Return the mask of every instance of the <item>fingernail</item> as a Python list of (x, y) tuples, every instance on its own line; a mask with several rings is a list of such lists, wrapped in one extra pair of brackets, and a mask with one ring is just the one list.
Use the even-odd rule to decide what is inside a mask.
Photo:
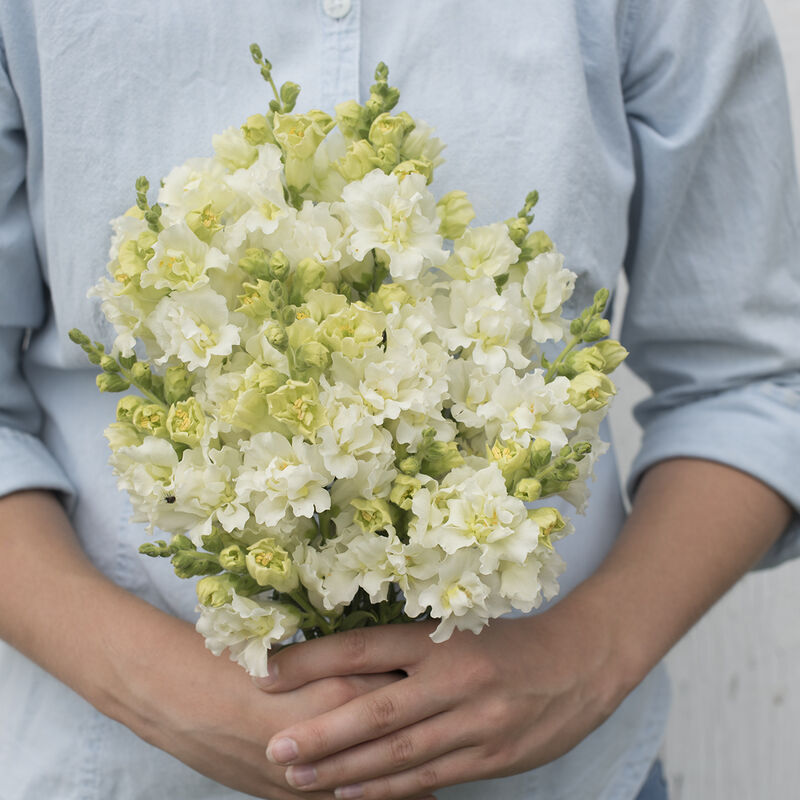
[(293, 739), (287, 738), (281, 738), (271, 743), (267, 749), (267, 756), (273, 763), (286, 764), (297, 758), (299, 751), (296, 743)]
[(308, 765), (299, 765), (287, 768), (286, 776), (287, 782), (295, 788), (300, 788), (311, 785), (316, 781), (317, 773), (315, 767)]
[(336, 800), (355, 800), (362, 797), (364, 793), (362, 784), (357, 784), (348, 786), (337, 788), (334, 793)]
[(269, 672), (266, 676), (260, 677), (253, 677), (252, 680), (255, 685), (263, 689), (268, 688), (276, 682), (278, 674), (278, 667), (277, 664), (269, 667)]

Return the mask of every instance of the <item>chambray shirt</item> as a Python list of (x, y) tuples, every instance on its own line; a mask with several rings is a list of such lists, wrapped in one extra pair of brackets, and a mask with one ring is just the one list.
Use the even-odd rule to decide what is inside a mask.
[[(433, 124), (448, 146), (434, 190), (467, 189), (482, 224), (514, 215), (531, 188), (541, 191), (537, 224), (550, 233), (579, 277), (572, 310), (582, 307), (599, 286), (613, 287), (624, 268), (631, 286), (622, 335), (633, 368), (654, 390), (637, 411), (645, 436), (630, 482), (666, 457), (695, 456), (729, 464), (764, 481), (800, 509), (800, 215), (783, 74), (767, 15), (759, 0), (581, 0), (449, 1), (305, 0), (172, 0), (7, 0), (0, 5), (0, 493), (41, 486), (61, 493), (89, 558), (113, 580), (162, 608), (191, 620), (195, 603), (192, 584), (175, 579), (168, 565), (137, 555), (145, 531), (129, 521), (130, 507), (110, 474), (102, 429), (112, 418), (116, 398), (97, 393), (91, 368), (65, 334), (74, 325), (109, 343), (113, 335), (87, 290), (105, 270), (110, 220), (133, 202), (135, 177), (146, 173), (153, 183), (188, 157), (210, 154), (211, 135), (265, 108), (270, 96), (248, 54), (248, 43), (258, 40), (280, 79), (301, 83), (300, 110), (367, 96), (375, 64), (383, 59), (402, 93), (400, 107)], [(214, 799), (240, 797), (139, 740), (9, 647), (0, 645), (0, 791), (1, 800)], [(659, 667), (605, 724), (567, 755), (532, 773), (438, 792), (441, 799), (627, 800), (635, 795), (659, 746), (668, 705), (663, 672)], [(563, 593), (592, 573), (608, 550), (625, 516), (612, 455), (600, 460), (590, 510), (561, 548), (568, 562)], [(798, 516), (764, 563), (773, 563), (798, 552)]]

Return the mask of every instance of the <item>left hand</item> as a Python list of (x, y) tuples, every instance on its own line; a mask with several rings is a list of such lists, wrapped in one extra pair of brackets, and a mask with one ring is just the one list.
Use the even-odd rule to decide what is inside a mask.
[(434, 624), (421, 623), (354, 630), (288, 648), (269, 662), (275, 677), (261, 687), (268, 692), (285, 692), (322, 677), (400, 671), (408, 676), (316, 717), (291, 725), (273, 736), (267, 752), (271, 761), (289, 766), (286, 778), (291, 785), (302, 790), (337, 789), (336, 798), (374, 800), (428, 797), (439, 787), (519, 773), (551, 761), (575, 746), (610, 715), (632, 687), (623, 683), (611, 639), (601, 621), (609, 615), (586, 613), (586, 607), (573, 608), (566, 600), (537, 616), (493, 621), (479, 636), (456, 631), (446, 643), (435, 644), (428, 638)]

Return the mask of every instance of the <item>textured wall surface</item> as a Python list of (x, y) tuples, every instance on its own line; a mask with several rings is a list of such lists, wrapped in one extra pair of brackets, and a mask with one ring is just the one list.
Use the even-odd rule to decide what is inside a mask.
[[(800, 572), (800, 563), (793, 562), (771, 571), (747, 576), (674, 648), (667, 660), (675, 692), (671, 720), (663, 751), (673, 800), (778, 800), (800, 797)], [(766, 0), (784, 53), (793, 110), (796, 150), (800, 156), (800, 0)], [(630, 408), (644, 393), (644, 386), (627, 372), (612, 416), (622, 469), (629, 464), (638, 443), (638, 432), (630, 418)]]

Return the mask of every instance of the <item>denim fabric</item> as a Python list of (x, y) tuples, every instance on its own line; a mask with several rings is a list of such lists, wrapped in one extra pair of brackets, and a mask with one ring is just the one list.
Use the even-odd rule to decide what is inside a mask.
[[(301, 83), (300, 110), (367, 96), (376, 62), (388, 62), (404, 108), (435, 125), (448, 147), (434, 190), (467, 189), (481, 224), (515, 215), (529, 189), (540, 189), (537, 223), (551, 234), (579, 277), (572, 311), (626, 270), (631, 288), (623, 331), (632, 366), (655, 390), (639, 411), (645, 438), (631, 481), (656, 461), (675, 456), (708, 457), (757, 476), (800, 508), (796, 455), (800, 450), (800, 213), (781, 63), (761, 0), (468, 0), (353, 2), (343, 16), (331, 15), (328, 0), (171, 0), (31, 0), (0, 3), (0, 494), (31, 487), (53, 488), (64, 496), (83, 547), (96, 566), (122, 586), (175, 615), (193, 618), (194, 588), (135, 550), (145, 536), (110, 474), (102, 429), (113, 416), (115, 398), (95, 391), (93, 371), (66, 335), (75, 326), (108, 343), (112, 332), (86, 291), (104, 271), (111, 219), (133, 203), (135, 177), (146, 173), (154, 185), (173, 165), (209, 152), (211, 135), (266, 108), (268, 92), (249, 58), (248, 44), (256, 39), (273, 62), (276, 77)], [(10, 648), (0, 645), (0, 798), (86, 800), (170, 797), (176, 800), (220, 800), (237, 796), (135, 738)], [(537, 771), (492, 783), (492, 798), (563, 800), (632, 800), (657, 753), (666, 718), (667, 694), (659, 667), (609, 720), (569, 754)], [(568, 563), (563, 593), (591, 574), (611, 547), (624, 515), (612, 455), (600, 461), (590, 511), (560, 548)], [(769, 557), (774, 561), (798, 552), (798, 516)], [(480, 785), (442, 792), (441, 797), (485, 797)]]
[(662, 762), (658, 759), (653, 765), (651, 770), (639, 794), (637, 795), (636, 800), (668, 800), (668, 787), (663, 773)]

